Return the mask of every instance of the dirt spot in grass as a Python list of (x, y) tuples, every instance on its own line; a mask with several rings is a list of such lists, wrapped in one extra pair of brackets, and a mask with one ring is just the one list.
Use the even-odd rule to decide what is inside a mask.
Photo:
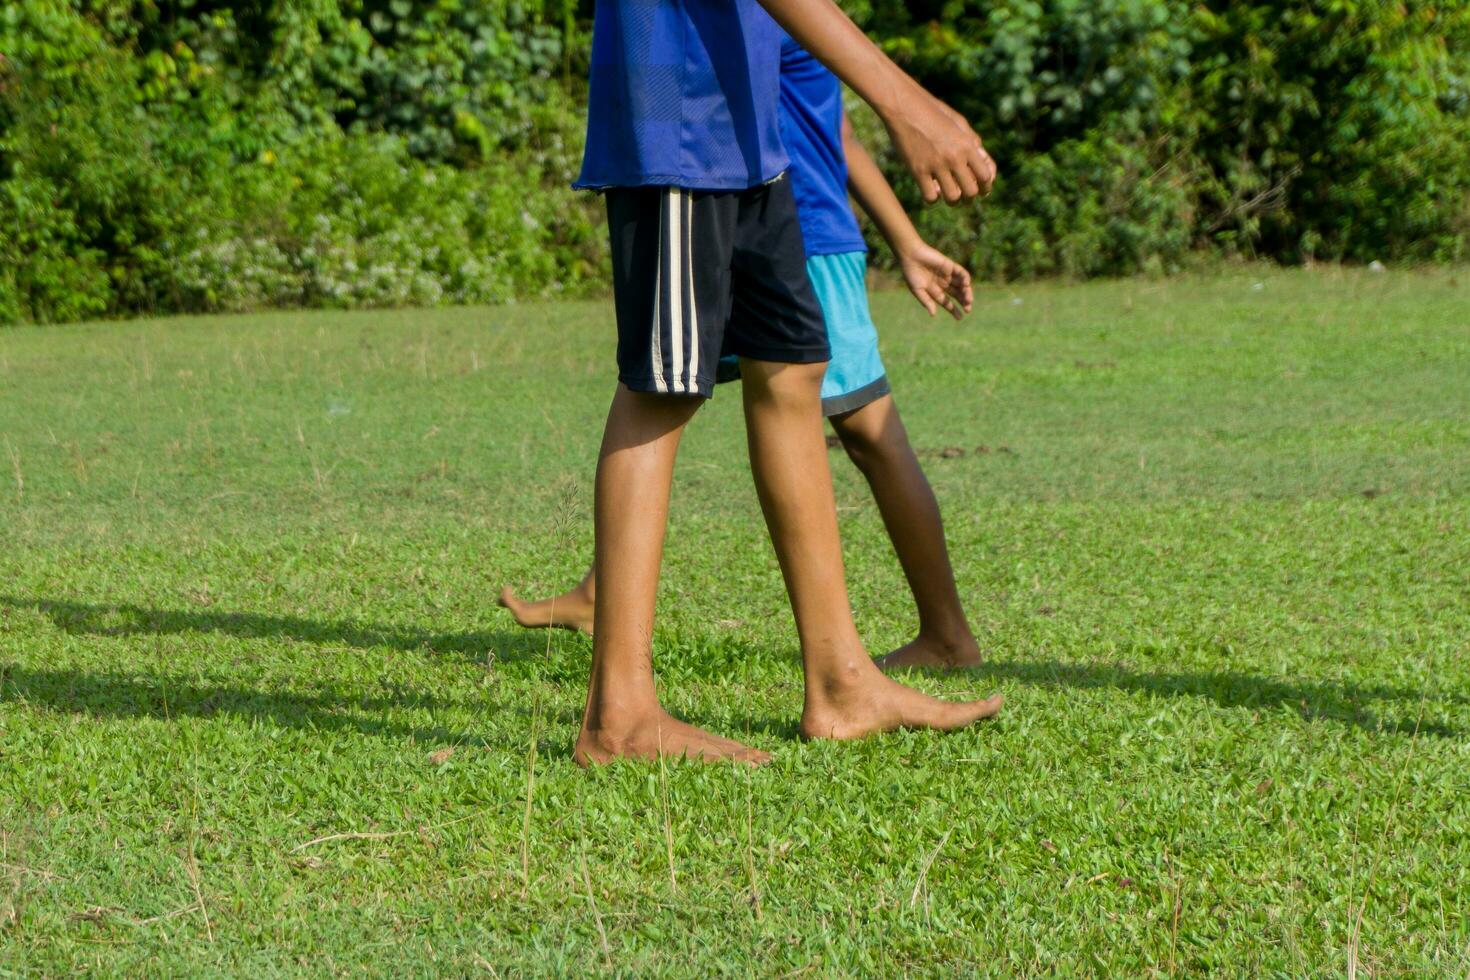
[(1057, 852), (1057, 846), (1049, 839), (1042, 839), (1040, 842), (1040, 846), (1045, 850), (1052, 852)]
[(432, 764), (437, 766), (446, 763), (455, 753), (455, 747), (449, 746), (438, 750), (429, 754), (428, 761)]
[(1387, 493), (1387, 489), (1378, 487), (1371, 487), (1361, 491), (1361, 495), (1367, 499), (1374, 499)]
[(1001, 454), (1016, 455), (1016, 451), (1009, 446), (999, 446), (995, 447), (985, 444), (980, 444), (969, 450), (958, 446), (950, 446), (937, 449), (925, 449), (917, 450), (917, 455), (924, 457), (947, 459), (963, 458), (968, 455), (980, 455)]
[(1275, 782), (1270, 778), (1266, 778), (1256, 785), (1254, 792), (1258, 796), (1262, 796), (1269, 792)]
[(1057, 610), (1053, 607), (1047, 605), (1043, 605), (1036, 610), (1037, 615), (1049, 617), (1055, 615)]

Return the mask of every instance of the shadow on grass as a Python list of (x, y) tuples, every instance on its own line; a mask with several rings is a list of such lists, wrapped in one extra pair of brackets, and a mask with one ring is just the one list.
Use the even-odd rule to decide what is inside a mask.
[[(103, 718), (153, 718), (160, 719), (234, 717), (266, 722), (282, 728), (364, 735), (436, 745), (491, 746), (501, 744), (477, 735), (440, 726), (387, 720), (395, 711), (416, 710), (478, 709), (482, 706), (448, 702), (417, 694), (366, 695), (326, 688), (311, 692), (253, 687), (177, 675), (113, 673), (70, 670), (34, 670), (0, 664), (0, 701), (19, 701), (49, 709)], [(568, 713), (543, 709), (543, 713), (561, 723), (575, 721)], [(482, 707), (486, 713), (504, 712), (508, 708), (487, 700)], [(515, 707), (508, 709), (528, 717), (530, 709)], [(543, 745), (541, 751), (556, 753), (557, 746)]]
[[(67, 633), (107, 636), (212, 632), (245, 638), (271, 638), (368, 649), (382, 647), (412, 652), (455, 653), (482, 664), (486, 651), (494, 651), (497, 664), (527, 664), (539, 658), (544, 681), (585, 681), (585, 662), (574, 666), (545, 662), (546, 634), (521, 630), (452, 632), (254, 613), (153, 609), (127, 604), (100, 604), (0, 596), (0, 607), (39, 610)], [(1281, 680), (1235, 671), (1160, 672), (1135, 670), (1118, 664), (1090, 664), (1044, 661), (991, 661), (972, 671), (970, 676), (1080, 689), (1105, 688), (1158, 695), (1208, 697), (1223, 707), (1289, 708), (1307, 719), (1325, 719), (1371, 732), (1410, 733), (1416, 729), (1414, 720), (1384, 719), (1361, 706), (1364, 701), (1385, 700), (1419, 703), (1425, 692), (1403, 687)], [(326, 693), (321, 695), (273, 694), (228, 685), (196, 691), (192, 702), (207, 706), (267, 704), (258, 714), (285, 725), (298, 716), (317, 726), (440, 741), (475, 741), (436, 729), (423, 729), (360, 718), (346, 720), (335, 710), (351, 702), (366, 711), (408, 707), (449, 707), (426, 696), (409, 693), (381, 699)], [(31, 675), (39, 688), (54, 692), (118, 684), (142, 698), (166, 682), (188, 690), (189, 681), (109, 675), (74, 675), (58, 672), (49, 683), (43, 671)], [(748, 729), (785, 738), (795, 737), (795, 723), (784, 719), (745, 719)], [(1462, 729), (1428, 720), (1416, 725), (1421, 734), (1449, 738), (1464, 738)], [(146, 713), (111, 710), (112, 698), (100, 691), (83, 709), (109, 714)], [(20, 690), (24, 672), (11, 671), (8, 684)], [(1449, 695), (1455, 703), (1470, 703), (1470, 698)], [(279, 708), (269, 706), (273, 699), (283, 701)], [(577, 719), (557, 717), (566, 724)]]
[[(1426, 697), (1424, 691), (1380, 685), (1362, 685), (1304, 681), (1291, 682), (1235, 671), (1164, 672), (1138, 671), (1116, 664), (1080, 664), (1054, 660), (1034, 661), (991, 661), (969, 672), (972, 676), (1016, 681), (1031, 685), (1084, 689), (1105, 688), (1173, 697), (1192, 696), (1209, 698), (1225, 708), (1289, 708), (1308, 720), (1324, 719), (1373, 732), (1409, 734), (1417, 729), (1422, 735), (1461, 739), (1465, 732), (1440, 722), (1382, 718), (1362, 706), (1364, 701), (1387, 700), (1417, 704), (1422, 700), (1433, 702), (1444, 698)], [(1451, 701), (1463, 700), (1451, 694)]]
[[(365, 694), (359, 689), (324, 687), (310, 692), (245, 685), (195, 676), (67, 670), (30, 670), (0, 663), (0, 700), (21, 700), (59, 710), (104, 717), (206, 717), (228, 715), (259, 719), (282, 727), (361, 734), (439, 744), (486, 746), (499, 744), (466, 731), (387, 720), (396, 711), (476, 710), (489, 714), (508, 711), (529, 719), (533, 711), (525, 705), (455, 703), (389, 683), (385, 694)], [(487, 651), (494, 652), (494, 666), (517, 665), (517, 679), (526, 679), (531, 662), (539, 662), (541, 680), (559, 684), (568, 672), (584, 674), (585, 666), (548, 663), (546, 637), (523, 630), (448, 632), (244, 612), (156, 609), (127, 604), (93, 603), (0, 596), (0, 608), (37, 610), (68, 634), (119, 637), (211, 632), (246, 639), (269, 639), (362, 649), (384, 648), (417, 653), (462, 655), (468, 662), (484, 665)], [(556, 723), (571, 724), (581, 720), (572, 713), (542, 706), (543, 715)], [(541, 744), (541, 754), (569, 755), (571, 748)]]
[(545, 633), (522, 630), (481, 630), (461, 632), (439, 632), (418, 628), (245, 612), (149, 608), (125, 603), (86, 603), (69, 600), (35, 599), (0, 595), (0, 607), (36, 610), (48, 617), (57, 628), (67, 633), (116, 637), (194, 633), (215, 633), (246, 639), (281, 639), (321, 645), (338, 645), (361, 649), (386, 648), (409, 652), (462, 655), (473, 662), (484, 663), (489, 651), (497, 664), (516, 663), (544, 657), (547, 644)]

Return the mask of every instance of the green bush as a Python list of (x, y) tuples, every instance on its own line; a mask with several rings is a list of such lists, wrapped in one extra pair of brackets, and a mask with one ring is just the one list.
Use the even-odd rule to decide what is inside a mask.
[[(1187, 10), (1168, 0), (1128, 0), (1099, 4), (1077, 0), (917, 3), (877, 0), (848, 6), (880, 38), (891, 56), (970, 119), (999, 163), (1001, 176), (994, 196), (982, 204), (922, 212), (920, 229), (986, 278), (1113, 275), (1174, 269), (1195, 244), (1194, 165), (1176, 132), (1179, 87), (1190, 71), (1190, 32)], [(887, 169), (913, 211), (921, 204), (897, 160), (887, 154)]]
[(1190, 4), (1180, 0), (1021, 0), (867, 1), (848, 5), (898, 61), (972, 120), (1001, 164), (1002, 180), (995, 198), (974, 214), (926, 216), (926, 225), (958, 242), (983, 233), (975, 265), (991, 275), (1112, 274), (1174, 266), (1189, 248), (1221, 249), (1280, 259), (1452, 259), (1465, 255), (1470, 226), (1470, 6), (1360, 1)]
[(271, 153), (231, 175), (217, 190), (227, 209), (178, 247), (177, 280), (187, 309), (239, 310), (286, 305), (346, 307), (492, 302), (573, 293), (599, 272), (593, 210), (568, 189), (551, 186), (527, 197), (521, 189), (541, 183), (536, 172), (515, 169), (513, 161), (460, 171), (414, 159), (402, 138), (384, 135), (356, 137), (339, 135)]
[[(483, 162), (453, 152), (423, 152), (427, 145), (393, 129), (356, 123), (345, 133), (331, 114), (293, 114), (266, 79), (277, 54), (267, 51), (253, 69), (245, 59), (229, 65), (217, 50), (233, 33), (234, 11), (215, 11), (188, 30), (174, 26), (169, 57), (135, 57), (114, 44), (140, 44), (151, 37), (148, 21), (113, 14), (94, 20), (55, 0), (25, 0), (0, 17), (0, 136), (0, 320), (45, 322), (148, 312), (245, 310), (273, 306), (360, 306), (507, 301), (515, 298), (573, 294), (589, 281), (602, 282), (596, 202), (568, 189), (579, 146), (569, 134), (581, 121), (569, 110), (540, 128), (541, 141), (510, 133)], [(183, 40), (212, 35), (198, 56)]]
[[(607, 288), (598, 199), (568, 190), (580, 159), (591, 0), (12, 0), (0, 8), (0, 322), (51, 321), (157, 312), (500, 301)], [(1239, 253), (1281, 260), (1462, 260), (1470, 243), (1470, 5), (1331, 0), (1224, 3), (1180, 0), (853, 0), (845, 5), (897, 60), (976, 123), (1002, 168), (995, 196), (980, 205), (923, 209), (872, 118), (857, 118), (927, 235), (989, 279), (1172, 271), (1194, 254)]]
[(1289, 260), (1305, 257), (1447, 259), (1463, 255), (1470, 230), (1465, 207), (1470, 194), (1470, 111), (1464, 82), (1470, 70), (1470, 9), (1463, 4), (1384, 3), (1377, 0), (1336, 0), (1330, 4), (1236, 3), (1196, 8), (1192, 22), (1196, 38), (1187, 98), (1193, 114), (1191, 144), (1210, 177), (1201, 187), (1203, 234), (1240, 241), (1263, 254)]
[(2, 307), (17, 318), (47, 321), (99, 314), (122, 308), (153, 309), (167, 260), (162, 243), (202, 205), (153, 164), (152, 148), (158, 128), (132, 97), (131, 65), (120, 53), (106, 45), (91, 26), (54, 3), (28, 3), (7, 9), (0, 23), (10, 53), (5, 68), (0, 137), (0, 253), (6, 257)]

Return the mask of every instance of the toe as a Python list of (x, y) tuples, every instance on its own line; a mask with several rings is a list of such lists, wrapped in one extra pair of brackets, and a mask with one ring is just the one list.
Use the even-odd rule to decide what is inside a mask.
[(994, 695), (986, 699), (971, 703), (970, 721), (976, 721), (995, 717), (1001, 709), (1004, 703), (1004, 697), (1000, 695)]

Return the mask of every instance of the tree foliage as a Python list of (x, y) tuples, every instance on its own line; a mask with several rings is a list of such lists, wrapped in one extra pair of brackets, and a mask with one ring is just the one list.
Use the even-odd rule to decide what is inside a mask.
[[(0, 322), (61, 320), (142, 312), (233, 310), (275, 305), (368, 305), (495, 300), (573, 292), (604, 283), (597, 200), (567, 190), (580, 156), (590, 2), (511, 0), (13, 0), (0, 9)], [(1470, 232), (1470, 6), (1372, 0), (1237, 2), (1166, 0), (853, 0), (845, 5), (894, 58), (973, 121), (1001, 164), (1002, 182), (985, 204), (922, 212), (922, 230), (989, 278), (1168, 271), (1200, 253), (1236, 252), (1291, 262), (1313, 259), (1453, 260), (1464, 256)], [(913, 194), (896, 160), (886, 161), (902, 193)]]
[(943, 2), (858, 1), (848, 6), (896, 60), (972, 119), (1000, 162), (1003, 178), (993, 201), (980, 209), (925, 215), (930, 232), (969, 252), (978, 268), (997, 275), (1124, 273), (1172, 266), (1197, 249), (1229, 250), (1278, 259), (1454, 259), (1464, 256), (1470, 223), (1470, 6), (1354, 0), (1200, 3), (1181, 0), (947, 0)]

